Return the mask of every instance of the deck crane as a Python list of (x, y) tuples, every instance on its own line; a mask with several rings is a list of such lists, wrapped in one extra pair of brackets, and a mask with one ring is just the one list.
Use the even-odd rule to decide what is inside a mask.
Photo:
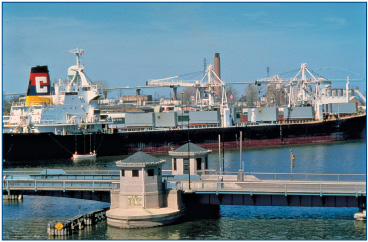
[[(216, 75), (213, 69), (213, 65), (208, 65), (207, 70), (206, 68), (205, 74), (201, 80), (197, 80), (191, 81), (177, 79), (181, 76), (177, 76), (160, 79), (151, 80), (146, 82), (147, 86), (156, 86), (168, 87), (173, 88), (174, 95), (174, 99), (177, 99), (177, 87), (192, 87), (196, 88), (196, 95), (195, 99), (196, 105), (200, 107), (201, 109), (205, 106), (209, 106), (211, 107), (215, 106), (215, 87), (220, 87), (222, 90), (221, 100), (221, 104), (220, 104), (222, 108), (226, 108), (228, 106), (225, 86), (227, 85)], [(207, 76), (207, 82), (205, 81)], [(217, 81), (215, 81), (215, 76)]]

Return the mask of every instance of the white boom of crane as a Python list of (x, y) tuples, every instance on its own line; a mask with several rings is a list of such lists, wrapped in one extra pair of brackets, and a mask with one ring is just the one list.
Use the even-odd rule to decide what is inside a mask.
[[(289, 106), (304, 105), (309, 103), (313, 103), (319, 95), (324, 85), (331, 84), (331, 81), (326, 78), (322, 77), (316, 78), (308, 68), (306, 63), (302, 63), (300, 68), (298, 72), (293, 78), (289, 79), (280, 78), (278, 75), (276, 75), (270, 78), (266, 78), (255, 81), (255, 84), (259, 86), (262, 84), (279, 84), (283, 85), (287, 92), (289, 101)], [(316, 85), (313, 91), (311, 85)]]
[[(226, 91), (225, 87), (226, 85), (216, 74), (213, 70), (213, 66), (209, 64), (206, 70), (205, 74), (201, 80), (187, 81), (189, 80), (180, 80), (178, 76), (171, 77), (160, 79), (151, 80), (146, 82), (146, 86), (157, 86), (168, 87), (173, 88), (174, 94), (174, 99), (177, 99), (177, 87), (192, 87), (196, 88), (196, 98), (195, 98), (197, 106), (215, 106), (215, 95), (214, 91), (215, 87), (222, 87), (221, 107), (227, 106), (227, 102)], [(205, 80), (207, 76), (207, 83)]]

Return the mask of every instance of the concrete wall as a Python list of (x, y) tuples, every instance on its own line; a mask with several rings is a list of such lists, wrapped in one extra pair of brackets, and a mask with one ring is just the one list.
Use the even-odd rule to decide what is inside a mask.
[(119, 201), (120, 197), (119, 192), (113, 192), (112, 190), (111, 194), (111, 198), (110, 198), (111, 200), (110, 205), (110, 209), (119, 208), (120, 201), (119, 203)]
[(167, 197), (166, 195), (167, 202), (167, 206), (168, 208), (177, 209), (181, 210), (184, 206), (182, 202), (182, 192), (178, 190), (168, 190)]

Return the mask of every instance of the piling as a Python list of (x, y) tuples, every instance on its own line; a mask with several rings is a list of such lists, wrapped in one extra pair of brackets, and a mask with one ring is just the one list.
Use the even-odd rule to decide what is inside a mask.
[(354, 214), (354, 219), (358, 221), (366, 220), (366, 209), (363, 209), (363, 210)]
[(76, 216), (72, 218), (66, 220), (60, 221), (50, 221), (47, 226), (47, 231), (49, 236), (53, 236), (57, 237), (66, 236), (71, 234), (75, 231), (78, 230), (82, 230), (89, 226), (95, 225), (96, 223), (105, 219), (106, 217), (106, 211), (110, 209), (108, 208), (104, 208)]
[(3, 195), (3, 200), (12, 200), (14, 201), (19, 200), (23, 200), (23, 195), (21, 194), (9, 194), (7, 195)]

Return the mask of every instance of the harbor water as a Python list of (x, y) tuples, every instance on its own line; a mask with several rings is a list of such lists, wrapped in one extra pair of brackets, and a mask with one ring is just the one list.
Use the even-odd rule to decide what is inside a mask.
[[(142, 240), (155, 239), (161, 240), (168, 239), (172, 240), (181, 239), (229, 239), (234, 240), (269, 239), (278, 240), (301, 239), (308, 240), (315, 239), (338, 240), (366, 240), (366, 221), (354, 221), (353, 215), (358, 208), (325, 208), (281, 207), (221, 206), (219, 213), (185, 217), (180, 223), (164, 227), (144, 229), (120, 229), (109, 227), (103, 222), (64, 238), (65, 239), (91, 239), (125, 240), (138, 239)], [(366, 174), (367, 155), (366, 140), (320, 144), (251, 149), (243, 149), (242, 156), (246, 172), (290, 173), (290, 148), (295, 156), (295, 166), (292, 173), (337, 174)], [(51, 197), (25, 196), (23, 201), (3, 201), (2, 214), (2, 239), (11, 240), (26, 240), (53, 239), (47, 235), (47, 225), (48, 221), (67, 219), (79, 214), (110, 206), (106, 203), (76, 199)], [(70, 160), (49, 160), (22, 162), (17, 163), (11, 162), (3, 164), (3, 170), (38, 170), (47, 169), (82, 170), (116, 170), (115, 162), (127, 156), (118, 157), (100, 157), (93, 161), (74, 162)], [(224, 170), (228, 172), (237, 172), (240, 165), (240, 157), (239, 150), (225, 150)], [(209, 169), (219, 169), (220, 164), (218, 151), (214, 149), (209, 159)], [(156, 157), (166, 159), (165, 170), (171, 169), (171, 162), (167, 154), (160, 154)]]

